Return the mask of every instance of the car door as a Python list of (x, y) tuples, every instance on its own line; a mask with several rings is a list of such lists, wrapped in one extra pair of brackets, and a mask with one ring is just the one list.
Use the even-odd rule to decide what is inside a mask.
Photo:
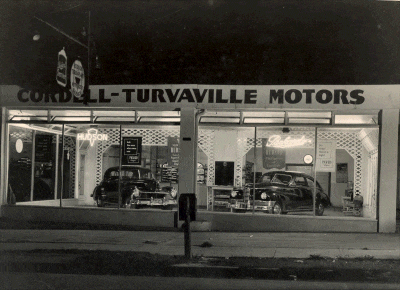
[(305, 189), (304, 201), (304, 205), (306, 209), (312, 210), (313, 208), (313, 200), (314, 184), (313, 180), (307, 177), (305, 177), (307, 185)]
[(295, 187), (294, 185), (294, 190), (296, 194), (296, 200), (293, 201), (292, 208), (298, 210), (303, 210), (307, 208), (308, 207), (307, 202), (308, 199), (310, 194), (306, 179), (302, 176), (295, 176), (294, 179)]

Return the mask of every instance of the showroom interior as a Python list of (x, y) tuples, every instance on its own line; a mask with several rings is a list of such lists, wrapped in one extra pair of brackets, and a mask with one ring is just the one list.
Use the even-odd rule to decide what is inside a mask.
[[(379, 220), (384, 221), (386, 217), (379, 209), (385, 201), (378, 196), (382, 190), (382, 130), (383, 110), (373, 109), (353, 111), (339, 110), (296, 110), (290, 107), (277, 109), (240, 108), (222, 109), (217, 106), (213, 108), (185, 108), (169, 110), (170, 106), (154, 106), (157, 110), (146, 108), (121, 109), (96, 107), (89, 109), (83, 107), (66, 109), (41, 105), (34, 108), (10, 106), (2, 108), (2, 143), (6, 158), (2, 158), (2, 177), (7, 185), (2, 187), (3, 203), (3, 214), (8, 212), (4, 208), (48, 208), (67, 209), (76, 208), (93, 211), (105, 211), (107, 215), (114, 211), (156, 213), (177, 212), (177, 204), (173, 209), (165, 210), (156, 208), (136, 209), (123, 207), (118, 204), (108, 204), (99, 208), (92, 195), (94, 190), (102, 181), (106, 170), (112, 167), (123, 168), (124, 140), (139, 140), (141, 145), (135, 165), (151, 170), (152, 178), (156, 179), (161, 188), (174, 187), (179, 194), (195, 192), (197, 200), (197, 214), (204, 221), (216, 221), (217, 217), (231, 220), (234, 228), (238, 218), (242, 220), (252, 217), (263, 218), (266, 223), (285, 220), (303, 222), (315, 222), (323, 225), (338, 222), (352, 225), (348, 231), (383, 231), (384, 226), (379, 226)], [(253, 201), (244, 199), (248, 204), (247, 210), (238, 212), (227, 201), (235, 190), (254, 186), (265, 173), (276, 170), (301, 172), (310, 177), (311, 183), (316, 178), (318, 185), (329, 198), (331, 205), (326, 207), (323, 216), (316, 216), (314, 211), (293, 210), (286, 215), (277, 215), (270, 211), (256, 210)], [(330, 148), (325, 156), (334, 161), (328, 169), (317, 163), (324, 152), (321, 143)], [(362, 195), (362, 210), (355, 210), (353, 199)], [(193, 140), (189, 155), (185, 143), (188, 133)], [(335, 225), (331, 231), (347, 231), (344, 227)], [(289, 221), (283, 222), (280, 231), (292, 230), (285, 225)], [(389, 223), (392, 229), (393, 216), (392, 212), (387, 219), (392, 219)], [(323, 231), (314, 225), (310, 231)], [(360, 226), (363, 221), (369, 224), (365, 227)]]

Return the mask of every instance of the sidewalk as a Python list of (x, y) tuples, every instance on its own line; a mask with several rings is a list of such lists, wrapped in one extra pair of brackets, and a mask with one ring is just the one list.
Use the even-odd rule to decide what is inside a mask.
[[(236, 233), (210, 232), (192, 232), (191, 237), (192, 252), (193, 256), (214, 257), (249, 257), (272, 258), (307, 258), (311, 257), (346, 258), (400, 259), (400, 234), (384, 234), (372, 233), (368, 234), (352, 233)], [(184, 237), (183, 232), (173, 231), (151, 231), (135, 230), (135, 231), (115, 229), (110, 230), (72, 229), (46, 229), (42, 227), (23, 226), (18, 229), (12, 229), (3, 226), (0, 230), (0, 250), (18, 250), (57, 249), (126, 251), (147, 252), (154, 254), (173, 255), (184, 255)]]

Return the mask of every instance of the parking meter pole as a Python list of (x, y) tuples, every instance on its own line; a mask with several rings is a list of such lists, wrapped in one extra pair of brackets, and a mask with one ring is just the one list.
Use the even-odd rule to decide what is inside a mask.
[[(190, 208), (188, 205), (185, 210), (186, 210), (186, 215), (184, 227), (184, 240), (185, 254), (185, 258), (187, 259), (191, 259), (191, 240), (190, 221)], [(187, 197), (187, 201), (186, 204), (189, 205), (189, 197)]]

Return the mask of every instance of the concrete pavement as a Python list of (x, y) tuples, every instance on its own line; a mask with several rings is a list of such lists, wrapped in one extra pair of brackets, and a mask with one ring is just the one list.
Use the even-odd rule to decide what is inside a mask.
[[(214, 232), (191, 232), (192, 252), (193, 256), (216, 257), (249, 257), (282, 258), (307, 258), (311, 256), (335, 258), (361, 258), (400, 259), (400, 234), (384, 234), (372, 233), (368, 234), (352, 233), (236, 233)], [(184, 255), (184, 237), (183, 232), (153, 231), (131, 231), (97, 230), (17, 229), (0, 229), (0, 250), (68, 249), (93, 250), (128, 251), (133, 251), (155, 253), (166, 255)]]

